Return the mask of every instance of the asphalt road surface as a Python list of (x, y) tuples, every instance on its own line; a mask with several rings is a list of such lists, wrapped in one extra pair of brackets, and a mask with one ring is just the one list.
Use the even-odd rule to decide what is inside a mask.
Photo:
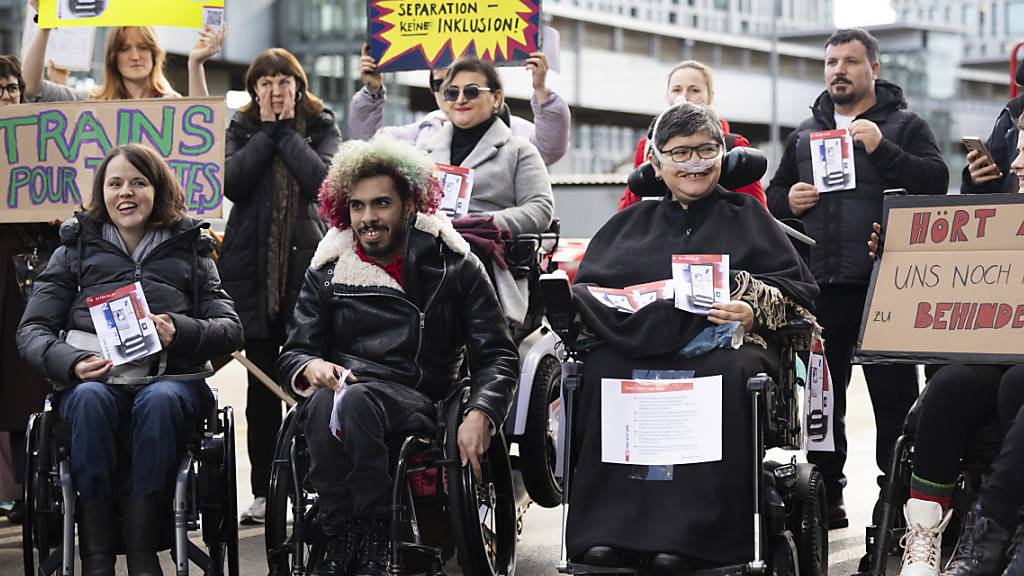
[[(854, 381), (851, 385), (847, 429), (849, 433), (850, 454), (846, 469), (850, 481), (845, 496), (851, 521), (850, 528), (830, 532), (830, 573), (837, 576), (847, 576), (854, 573), (864, 548), (864, 527), (870, 520), (871, 510), (877, 496), (876, 469), (874, 462), (874, 429), (870, 404), (860, 369), (854, 371)], [(559, 553), (561, 509), (542, 509), (533, 505), (526, 514), (523, 534), (518, 546), (517, 574), (521, 576), (555, 576)], [(246, 423), (244, 413), (244, 402), (246, 382), (244, 370), (234, 361), (218, 373), (210, 382), (218, 391), (221, 405), (233, 405), (236, 409), (236, 438), (238, 454), (239, 509), (244, 510), (252, 500), (248, 492), (249, 463), (246, 454)], [(263, 528), (258, 526), (240, 529), (240, 553), (242, 574), (247, 576), (267, 574), (263, 539)], [(6, 519), (0, 519), (0, 576), (22, 575), (21, 528), (8, 523)], [(174, 574), (173, 565), (167, 553), (162, 553), (165, 574)], [(462, 574), (453, 561), (445, 569), (449, 576)], [(124, 562), (120, 557), (117, 567), (118, 574), (127, 574)], [(892, 560), (889, 573), (898, 574), (898, 565)], [(191, 574), (201, 573), (193, 565)]]

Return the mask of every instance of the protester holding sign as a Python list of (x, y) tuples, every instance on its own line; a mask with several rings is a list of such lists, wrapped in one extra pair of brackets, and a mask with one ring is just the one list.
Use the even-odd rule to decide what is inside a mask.
[[(825, 53), (826, 89), (812, 106), (812, 115), (788, 137), (780, 165), (767, 190), (768, 207), (776, 218), (800, 218), (816, 244), (811, 250), (811, 268), (822, 290), (814, 311), (825, 330), (826, 356), (835, 385), (835, 452), (809, 452), (809, 460), (817, 465), (824, 476), (830, 505), (829, 528), (848, 526), (842, 495), (846, 480), (843, 472), (847, 450), (845, 430), (846, 390), (850, 380), (851, 364), (872, 265), (863, 248), (873, 222), (881, 221), (883, 190), (903, 187), (911, 194), (946, 194), (949, 173), (932, 132), (921, 118), (907, 111), (902, 89), (879, 78), (878, 42), (863, 29), (837, 30), (827, 41)], [(913, 366), (872, 365), (863, 367), (876, 417), (876, 463), (885, 474), (892, 447), (909, 408), (917, 396), (917, 376)], [(847, 128), (855, 144), (853, 155), (856, 174), (856, 189), (823, 193), (814, 187), (811, 133)]]
[[(681, 99), (702, 106), (711, 106), (714, 98), (714, 85), (711, 70), (706, 64), (692, 60), (677, 63), (668, 74), (666, 93), (666, 105), (671, 106)], [(726, 138), (727, 151), (735, 147), (750, 147), (751, 143), (744, 136), (730, 131), (729, 123), (724, 119), (719, 119)], [(766, 203), (764, 189), (759, 181), (737, 189), (734, 191), (752, 195), (762, 203)], [(643, 137), (637, 144), (634, 161), (634, 168), (640, 166), (646, 159), (647, 137)], [(627, 187), (619, 201), (619, 210), (623, 209), (641, 200)]]
[[(317, 212), (317, 193), (341, 140), (333, 112), (325, 108), (321, 100), (309, 91), (307, 77), (298, 60), (285, 49), (272, 48), (258, 55), (246, 72), (245, 86), (253, 100), (236, 113), (227, 131), (225, 195), (234, 202), (226, 228), (219, 264), (224, 286), (235, 302), (246, 332), (246, 357), (267, 374), (273, 374), (285, 333), (309, 262), (326, 229)], [(250, 374), (246, 409), (249, 457), (252, 464), (251, 485), (255, 499), (252, 507), (241, 515), (243, 523), (262, 523), (275, 441), (282, 416), (281, 400)]]
[(493, 64), (475, 57), (465, 57), (452, 65), (447, 71), (441, 89), (449, 122), (445, 123), (437, 133), (416, 146), (426, 151), (435, 162), (473, 169), (473, 188), (469, 206), (469, 214), (490, 214), (499, 227), (509, 230), (513, 236), (524, 233), (543, 233), (550, 225), (553, 217), (554, 201), (546, 168), (536, 148), (525, 140), (516, 136), (498, 117), (504, 99), (501, 78)]
[[(445, 68), (429, 70), (429, 85), (439, 109), (433, 111), (420, 121), (402, 126), (382, 128), (386, 93), (381, 72), (377, 70), (377, 63), (368, 53), (368, 47), (364, 46), (360, 64), (360, 73), (364, 86), (352, 96), (350, 105), (349, 124), (351, 136), (357, 139), (368, 139), (378, 132), (419, 146), (435, 135), (450, 120), (445, 112), (446, 107), (441, 88), (445, 75)], [(532, 74), (533, 95), (530, 101), (535, 124), (517, 116), (511, 116), (509, 120), (513, 135), (527, 140), (536, 146), (545, 164), (550, 166), (562, 158), (568, 149), (571, 119), (569, 106), (560, 96), (547, 87), (548, 59), (542, 51), (530, 54), (525, 64)]]
[[(25, 55), (26, 100), (34, 101), (106, 100), (180, 97), (164, 76), (166, 52), (160, 47), (154, 27), (116, 27), (108, 30), (104, 51), (104, 82), (93, 92), (62, 86), (43, 79), (47, 47), (51, 29), (40, 29)], [(197, 44), (189, 55), (189, 96), (209, 96), (203, 64), (219, 51), (224, 38), (223, 26), (218, 32), (206, 27), (200, 31)], [(37, 10), (36, 0), (29, 0), (30, 9)]]
[[(597, 565), (633, 565), (646, 559), (653, 572), (676, 574), (703, 567), (747, 562), (754, 552), (750, 534), (736, 527), (747, 526), (753, 516), (752, 483), (747, 464), (754, 449), (745, 382), (756, 373), (777, 374), (780, 355), (773, 332), (791, 313), (805, 317), (818, 291), (809, 269), (767, 211), (750, 195), (730, 193), (718, 186), (726, 142), (718, 118), (707, 108), (684, 102), (662, 113), (654, 132), (651, 162), (671, 193), (668, 198), (641, 203), (612, 217), (595, 235), (582, 262), (573, 289), (583, 323), (600, 342), (586, 357), (586, 369), (578, 402), (574, 454), (576, 462), (566, 535), (569, 556)], [(602, 379), (630, 378), (634, 370), (693, 370), (695, 377), (719, 376), (721, 395), (717, 409), (723, 421), (718, 429), (705, 429), (695, 443), (721, 442), (721, 459), (670, 467), (670, 479), (650, 481), (635, 477), (631, 466), (606, 463), (602, 458)], [(659, 299), (628, 315), (612, 309), (594, 297), (587, 287), (621, 288), (673, 278), (673, 256), (679, 253), (729, 255), (729, 265), (736, 272), (728, 302), (713, 302), (708, 317), (678, 309), (672, 300)], [(746, 334), (738, 349), (719, 348), (682, 360), (678, 352), (708, 329), (731, 323), (742, 325)], [(698, 157), (698, 151), (717, 151), (708, 158)], [(726, 230), (745, 230), (743, 235), (730, 234)]]
[[(201, 232), (209, 225), (186, 215), (183, 192), (167, 164), (150, 148), (134, 144), (114, 147), (98, 167), (87, 209), (60, 227), (63, 245), (56, 250), (29, 301), (16, 338), (24, 360), (50, 380), (59, 392), (56, 408), (70, 427), (72, 472), (78, 492), (79, 544), (85, 575), (113, 574), (117, 500), (120, 496), (121, 537), (126, 548), (129, 574), (144, 576), (161, 574), (157, 553), (170, 512), (168, 488), (178, 457), (185, 419), (202, 416), (213, 396), (202, 379), (213, 372), (208, 360), (230, 354), (242, 345), (242, 328), (229, 297), (221, 290), (218, 273), (209, 255), (213, 243)], [(149, 384), (136, 388), (114, 383), (125, 377), (99, 350), (94, 338), (97, 330), (86, 303), (89, 297), (141, 282), (163, 352), (136, 366)], [(132, 427), (132, 490), (129, 496), (118, 495), (114, 473), (117, 467), (116, 430), (125, 424)]]
[[(4, 399), (0, 412), (0, 431), (6, 431), (9, 436), (0, 440), (5, 442), (9, 439), (13, 468), (7, 471), (18, 486), (24, 483), (24, 446), (25, 430), (29, 416), (42, 408), (49, 386), (42, 376), (29, 368), (18, 352), (15, 340), (16, 329), (25, 308), (25, 294), (31, 290), (31, 282), (41, 270), (57, 242), (57, 228), (51, 224), (37, 223), (20, 224), (0, 224), (0, 398)], [(11, 106), (23, 103), (24, 87), (20, 63), (16, 56), (0, 56), (0, 106)], [(12, 522), (20, 522), (24, 504), (19, 495), (8, 517)]]

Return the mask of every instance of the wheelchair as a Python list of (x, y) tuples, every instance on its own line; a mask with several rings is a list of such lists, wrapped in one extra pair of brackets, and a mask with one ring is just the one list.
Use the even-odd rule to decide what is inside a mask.
[[(875, 517), (877, 523), (866, 527), (865, 540), (866, 554), (861, 558), (857, 575), (885, 576), (889, 557), (902, 555), (900, 542), (907, 529), (902, 514), (903, 506), (909, 497), (918, 416), (922, 402), (929, 390), (926, 386), (905, 419), (902, 432), (895, 444), (889, 466), (888, 480), (882, 490)], [(991, 463), (999, 452), (1003, 435), (998, 422), (994, 420), (973, 430), (967, 441), (961, 461), (959, 476), (953, 496), (954, 519), (947, 526), (943, 542), (951, 544), (957, 541), (961, 526), (960, 522), (977, 497), (978, 492), (986, 477), (991, 471)]]
[[(452, 553), (451, 539), (464, 573), (479, 576), (506, 576), (514, 573), (515, 567), (518, 517), (508, 450), (503, 433), (495, 434), (481, 463), (482, 477), (476, 480), (469, 468), (461, 465), (456, 432), (462, 419), (470, 388), (460, 387), (444, 401), (435, 403), (435, 418), (413, 417), (389, 439), (393, 483), (390, 498), (391, 556), (389, 574), (396, 575), (425, 572), (430, 576), (443, 576), (443, 564)], [(310, 457), (302, 430), (301, 403), (289, 410), (279, 431), (272, 465), (265, 526), (267, 557), (271, 575), (312, 575), (323, 560), (327, 542), (318, 522), (318, 497), (306, 480), (310, 465)], [(292, 519), (289, 531), (289, 513)]]
[[(235, 466), (234, 417), (232, 407), (218, 408), (215, 393), (209, 414), (199, 421), (185, 424), (184, 453), (175, 472), (173, 500), (174, 529), (172, 537), (166, 538), (162, 550), (171, 548), (177, 576), (188, 576), (190, 561), (208, 576), (239, 576), (237, 501)], [(72, 576), (75, 572), (75, 528), (76, 492), (71, 475), (69, 429), (59, 417), (52, 394), (45, 402), (44, 410), (31, 416), (28, 423), (26, 449), (25, 513), (22, 538), (25, 576)], [(200, 530), (205, 551), (188, 539), (189, 532)]]
[[(773, 448), (797, 450), (801, 444), (800, 402), (797, 388), (803, 384), (797, 373), (798, 355), (809, 352), (814, 326), (809, 320), (795, 319), (777, 330), (780, 347), (780, 373), (772, 376), (761, 373), (747, 380), (747, 389), (750, 396), (754, 451), (751, 455), (750, 470), (754, 480), (753, 558), (745, 564), (700, 570), (692, 573), (701, 576), (734, 576), (771, 574), (777, 576), (825, 576), (828, 566), (827, 501), (823, 478), (813, 465), (792, 461), (784, 463), (765, 460), (766, 450)], [(582, 381), (584, 352), (575, 346), (579, 335), (572, 294), (565, 276), (549, 275), (540, 281), (549, 323), (564, 345), (561, 391), (561, 431), (573, 430), (578, 391)], [(755, 181), (765, 172), (767, 163), (763, 155), (754, 149), (736, 148), (726, 155), (720, 180), (721, 185), (733, 188)], [(563, 540), (558, 570), (562, 574), (644, 574), (645, 566), (608, 567), (589, 566), (568, 558), (564, 542), (566, 515), (563, 511)], [(663, 196), (667, 191), (662, 183), (656, 180), (649, 163), (645, 163), (629, 177), (630, 188), (642, 196)], [(564, 432), (559, 457), (562, 470), (562, 505), (567, 508), (573, 483), (572, 456), (573, 443), (568, 432)], [(807, 242), (814, 243), (797, 229), (783, 226), (803, 257), (808, 258)]]

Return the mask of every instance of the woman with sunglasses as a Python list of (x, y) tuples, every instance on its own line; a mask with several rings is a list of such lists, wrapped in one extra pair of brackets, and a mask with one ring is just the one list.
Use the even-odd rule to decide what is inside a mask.
[[(679, 63), (669, 71), (665, 99), (668, 107), (682, 100), (705, 107), (711, 107), (715, 93), (712, 73), (708, 66), (698, 61), (688, 60)], [(727, 152), (735, 147), (750, 147), (751, 143), (742, 135), (730, 132), (729, 123), (723, 119), (719, 119), (725, 138)], [(766, 194), (760, 182), (756, 182), (732, 191), (753, 195), (764, 206), (766, 206)], [(645, 151), (648, 140), (645, 136), (639, 141), (635, 152), (634, 167), (638, 166), (645, 161)], [(627, 187), (620, 199), (619, 208), (621, 210), (639, 201), (639, 198)]]
[[(334, 115), (308, 87), (307, 76), (296, 57), (283, 48), (271, 48), (258, 55), (247, 70), (244, 83), (252, 100), (235, 114), (226, 133), (225, 194), (234, 204), (227, 223), (219, 266), (225, 289), (232, 296), (246, 331), (246, 356), (267, 374), (273, 375), (289, 319), (311, 258), (326, 230), (317, 213), (317, 193), (342, 139)], [(263, 523), (275, 438), (282, 419), (281, 401), (256, 378), (249, 375), (246, 410), (253, 504), (240, 516), (243, 524)]]
[[(383, 127), (386, 94), (382, 74), (377, 68), (377, 62), (369, 55), (368, 46), (364, 45), (360, 65), (360, 73), (364, 86), (353, 95), (350, 104), (349, 123), (351, 138), (367, 140), (374, 136), (378, 131), (393, 138), (418, 146), (429, 139), (448, 122), (441, 88), (445, 75), (445, 68), (429, 70), (429, 87), (439, 108), (419, 121), (400, 126)], [(531, 72), (533, 92), (530, 102), (535, 124), (518, 116), (509, 116), (508, 122), (513, 134), (528, 141), (536, 146), (545, 164), (550, 166), (560, 160), (568, 149), (571, 119), (570, 108), (559, 95), (547, 87), (547, 76), (549, 69), (548, 57), (542, 52), (534, 52), (527, 59), (524, 66)]]
[[(104, 76), (102, 84), (93, 91), (76, 89), (45, 80), (43, 74), (51, 29), (40, 29), (25, 55), (24, 74), (26, 85), (25, 100), (35, 102), (140, 99), (176, 97), (182, 96), (173, 89), (164, 74), (166, 53), (159, 44), (154, 27), (129, 27), (108, 28), (104, 51)], [(204, 63), (218, 52), (224, 39), (224, 28), (217, 32), (209, 28), (200, 29), (197, 43), (189, 55), (189, 96), (209, 96), (205, 75)], [(38, 14), (38, 0), (28, 0), (29, 10)]]
[(504, 98), (501, 79), (492, 63), (473, 57), (466, 57), (457, 61), (448, 69), (442, 86), (443, 108), (449, 120), (434, 137), (417, 146), (427, 151), (435, 162), (465, 167), (474, 170), (469, 213), (493, 215), (495, 224), (514, 235), (545, 232), (553, 219), (554, 200), (546, 168), (535, 146), (516, 136), (498, 117)]

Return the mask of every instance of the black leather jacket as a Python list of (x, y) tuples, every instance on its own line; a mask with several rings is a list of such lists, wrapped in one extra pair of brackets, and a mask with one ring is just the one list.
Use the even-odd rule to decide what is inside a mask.
[(318, 248), (306, 276), (277, 367), (283, 385), (302, 395), (311, 392), (301, 372), (310, 361), (319, 357), (352, 370), (360, 381), (383, 381), (416, 388), (435, 401), (444, 398), (459, 380), (459, 371), (466, 354), (471, 366), (472, 391), (467, 408), (481, 409), (497, 427), (506, 419), (518, 378), (518, 356), (494, 290), (480, 261), (446, 219), (419, 213), (407, 231), (402, 286), (378, 266), (360, 260), (355, 251), (355, 241), (351, 230), (331, 229)]

